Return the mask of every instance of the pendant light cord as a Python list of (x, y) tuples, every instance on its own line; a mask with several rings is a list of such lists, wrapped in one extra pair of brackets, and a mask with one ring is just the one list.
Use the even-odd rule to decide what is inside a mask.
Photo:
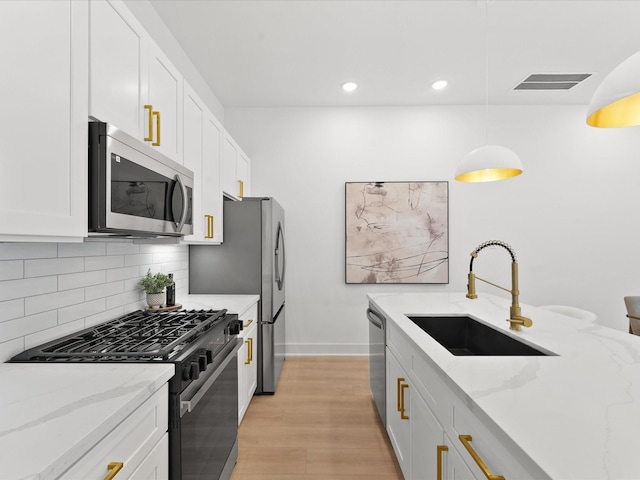
[(488, 145), (489, 114), (489, 45), (488, 22), (488, 16), (489, 0), (485, 0), (485, 48), (486, 46), (485, 55), (485, 144)]

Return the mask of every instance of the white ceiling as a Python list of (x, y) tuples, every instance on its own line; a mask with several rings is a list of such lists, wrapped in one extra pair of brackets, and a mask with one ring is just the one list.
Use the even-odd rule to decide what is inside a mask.
[[(485, 83), (488, 76), (490, 104), (586, 104), (603, 77), (620, 62), (640, 49), (640, 0), (336, 0), (150, 0), (152, 5), (188, 54), (224, 107), (384, 105), (485, 104)], [(532, 73), (594, 73), (591, 77), (572, 89), (563, 91), (513, 91), (514, 87)], [(442, 78), (449, 80), (448, 89), (436, 93), (430, 87), (431, 82)], [(339, 86), (348, 79), (360, 84), (355, 92), (347, 94)], [(487, 74), (487, 36), (489, 69)]]

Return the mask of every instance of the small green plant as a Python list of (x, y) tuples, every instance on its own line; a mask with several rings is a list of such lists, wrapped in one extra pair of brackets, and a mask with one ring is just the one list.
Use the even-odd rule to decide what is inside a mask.
[(174, 280), (164, 274), (159, 272), (155, 274), (152, 274), (150, 268), (146, 275), (139, 281), (139, 285), (142, 286), (146, 293), (153, 294), (162, 293), (165, 288), (166, 287), (174, 284)]

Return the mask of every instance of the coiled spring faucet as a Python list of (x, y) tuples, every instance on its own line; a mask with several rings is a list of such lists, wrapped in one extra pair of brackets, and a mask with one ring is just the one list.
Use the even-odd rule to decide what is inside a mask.
[[(531, 319), (521, 315), (521, 309), (519, 305), (518, 274), (518, 266), (515, 253), (511, 247), (503, 241), (497, 240), (490, 240), (481, 244), (472, 252), (468, 277), (468, 292), (466, 297), (472, 299), (478, 298), (475, 289), (475, 279), (479, 280), (506, 291), (510, 293), (512, 298), (512, 303), (510, 309), (510, 318), (506, 321), (510, 321), (510, 329), (515, 330), (521, 330), (521, 326), (530, 327), (533, 323)], [(473, 263), (479, 252), (489, 246), (499, 246), (505, 248), (509, 253), (512, 260), (511, 268), (512, 278), (512, 285), (510, 290), (476, 276), (473, 272)]]

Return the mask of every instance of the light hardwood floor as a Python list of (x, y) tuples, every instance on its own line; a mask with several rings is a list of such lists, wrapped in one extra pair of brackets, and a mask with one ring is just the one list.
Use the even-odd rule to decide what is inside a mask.
[(239, 429), (239, 457), (231, 480), (402, 480), (402, 475), (370, 394), (368, 379), (368, 357), (288, 357), (285, 362), (276, 394), (254, 397)]

